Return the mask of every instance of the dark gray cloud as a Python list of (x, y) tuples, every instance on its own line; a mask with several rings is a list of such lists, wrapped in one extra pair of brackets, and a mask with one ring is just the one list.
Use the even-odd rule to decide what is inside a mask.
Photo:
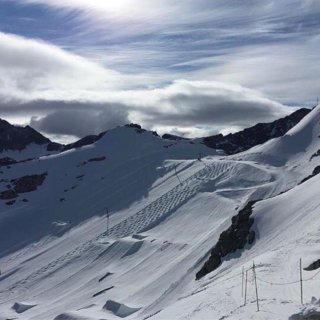
[(120, 92), (116, 98), (117, 102), (111, 102), (108, 96), (101, 96), (102, 102), (50, 100), (38, 100), (25, 102), (11, 101), (0, 101), (0, 116), (21, 115), (29, 115), (30, 125), (41, 132), (53, 135), (68, 135), (80, 137), (91, 134), (97, 134), (108, 129), (131, 122), (139, 123), (148, 129), (156, 130), (161, 133), (168, 132), (180, 132), (184, 135), (192, 137), (202, 135), (206, 135), (223, 130), (229, 129), (231, 130), (244, 128), (259, 122), (266, 122), (276, 119), (293, 112), (294, 108), (287, 107), (265, 97), (258, 92), (240, 86), (216, 82), (200, 81), (184, 81), (180, 80), (158, 89), (126, 92)]
[(89, 109), (85, 110), (82, 108), (76, 109), (58, 110), (41, 117), (32, 117), (29, 124), (34, 128), (45, 133), (57, 135), (70, 135), (78, 137), (82, 137), (93, 134), (98, 134), (104, 131), (129, 122), (128, 117), (128, 112), (120, 106), (115, 105), (113, 106), (107, 106), (101, 107), (99, 111), (96, 105), (94, 109), (92, 109), (89, 104), (84, 106)]
[(214, 82), (206, 82), (178, 81), (173, 84), (163, 89), (153, 93), (154, 100), (151, 107), (141, 113), (141, 119), (143, 124), (148, 127), (162, 130), (167, 128), (173, 132), (181, 131), (190, 136), (215, 132), (228, 129), (232, 132), (235, 128), (240, 129), (253, 125), (259, 122), (268, 122), (284, 116), (294, 111), (295, 109), (283, 105), (265, 97), (258, 92), (236, 85)]

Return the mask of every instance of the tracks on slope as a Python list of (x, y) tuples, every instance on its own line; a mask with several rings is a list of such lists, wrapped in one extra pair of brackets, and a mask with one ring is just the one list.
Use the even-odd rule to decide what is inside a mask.
[(174, 212), (176, 208), (184, 204), (196, 194), (200, 190), (204, 183), (210, 180), (215, 180), (228, 171), (232, 166), (231, 162), (220, 161), (208, 164), (178, 185), (161, 196), (136, 213), (128, 217), (112, 227), (109, 232), (105, 231), (93, 239), (86, 242), (80, 245), (32, 273), (24, 279), (17, 282), (10, 286), (9, 290), (13, 290), (20, 286), (24, 286), (48, 273), (52, 273), (64, 264), (73, 259), (79, 256), (93, 246), (99, 240), (107, 236), (111, 238), (122, 238), (127, 236), (133, 234), (148, 230), (152, 228), (168, 217)]

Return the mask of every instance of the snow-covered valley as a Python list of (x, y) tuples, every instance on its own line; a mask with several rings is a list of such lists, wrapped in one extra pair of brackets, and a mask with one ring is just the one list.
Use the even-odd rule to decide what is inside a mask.
[[(320, 175), (299, 183), (311, 175), (320, 164), (317, 153), (320, 149), (320, 108), (317, 107), (283, 137), (277, 138), (239, 154), (227, 156), (200, 143), (187, 140), (175, 141), (164, 140), (149, 132), (140, 132), (131, 127), (121, 127), (109, 131), (95, 144), (8, 166), (1, 167), (0, 191), (11, 190), (15, 198), (0, 201), (0, 319), (47, 320), (150, 319), (154, 320), (211, 319), (286, 319), (299, 312), (301, 305), (299, 263), (301, 257), (304, 268), (320, 258), (320, 199), (318, 195)], [(255, 242), (225, 257), (217, 269), (197, 281), (196, 274), (208, 258), (221, 233), (230, 227), (232, 218), (251, 200), (260, 200), (253, 207)], [(313, 296), (319, 298), (320, 272), (303, 270), (303, 298), (305, 303), (311, 302)], [(44, 179), (30, 193), (18, 187), (26, 176), (40, 176)], [(252, 269), (255, 261), (260, 308), (257, 313), (255, 284)], [(248, 270), (247, 297), (245, 305), (243, 271)], [(309, 319), (299, 315), (294, 319)]]

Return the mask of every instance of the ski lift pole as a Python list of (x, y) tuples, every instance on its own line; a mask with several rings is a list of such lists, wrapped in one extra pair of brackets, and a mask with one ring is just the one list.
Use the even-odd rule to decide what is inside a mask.
[(300, 264), (299, 262), (300, 270), (300, 287), (301, 301), (301, 305), (303, 305), (303, 285), (302, 270), (302, 260), (300, 257)]
[(244, 267), (242, 267), (242, 290), (241, 293), (242, 291), (241, 296), (243, 299), (244, 291)]
[(175, 174), (178, 180), (180, 185), (182, 184), (182, 183), (178, 175), (177, 170), (177, 165), (175, 165)]
[(261, 310), (259, 308), (259, 303), (258, 288), (257, 284), (256, 271), (256, 267), (254, 261), (253, 263), (253, 271), (255, 286), (256, 295), (257, 311)]

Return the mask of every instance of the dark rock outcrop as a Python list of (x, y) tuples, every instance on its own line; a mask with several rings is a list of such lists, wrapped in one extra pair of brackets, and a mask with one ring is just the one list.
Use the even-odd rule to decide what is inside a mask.
[(197, 280), (218, 268), (221, 264), (223, 258), (232, 253), (240, 249), (244, 248), (246, 244), (252, 244), (255, 240), (255, 232), (252, 230), (250, 230), (255, 220), (251, 217), (253, 205), (258, 201), (250, 201), (237, 215), (232, 217), (231, 221), (232, 223), (230, 227), (226, 230), (222, 232), (217, 243), (212, 250), (209, 258), (200, 270), (196, 275)]
[(98, 157), (89, 159), (88, 162), (96, 162), (105, 161), (106, 159), (106, 157), (104, 156), (100, 157)]
[(126, 124), (125, 127), (131, 128), (135, 129), (136, 132), (140, 134), (147, 131), (144, 129), (139, 125), (139, 124), (130, 123), (132, 124)]
[(301, 184), (307, 181), (320, 173), (320, 166), (316, 166), (312, 173), (312, 174), (303, 179), (299, 184)]
[(132, 123), (128, 124), (126, 124), (125, 127), (132, 128), (145, 131), (146, 130), (142, 129), (141, 125)]
[(85, 146), (93, 144), (99, 140), (104, 136), (106, 132), (103, 132), (98, 135), (90, 135), (83, 138), (73, 143), (65, 145), (62, 149), (61, 152), (69, 150), (76, 148), (79, 148)]
[(309, 271), (311, 271), (316, 270), (320, 268), (320, 259), (314, 262), (310, 265), (308, 267), (304, 268), (304, 270)]
[[(142, 128), (141, 125), (132, 123), (128, 124), (126, 124), (125, 127), (131, 128), (135, 129), (136, 132), (140, 134), (146, 132), (147, 132), (147, 130)], [(158, 133), (155, 131), (150, 131), (153, 135), (159, 137)]]
[(5, 191), (2, 191), (0, 194), (0, 199), (5, 200), (9, 200), (17, 198), (18, 196), (17, 192), (11, 189)]
[(17, 161), (9, 157), (3, 157), (5, 158), (1, 158), (0, 161), (0, 167), (3, 166), (7, 166), (17, 163)]
[(165, 134), (161, 136), (163, 137), (162, 138), (166, 140), (180, 141), (181, 140), (190, 140), (190, 139), (182, 137), (175, 135), (169, 134)]
[(40, 145), (46, 144), (51, 142), (50, 140), (29, 126), (21, 127), (12, 125), (8, 122), (4, 120), (0, 119), (0, 152), (3, 152), (5, 150), (17, 150), (22, 151), (28, 144), (34, 143)]
[[(47, 175), (47, 173), (42, 173), (44, 174), (36, 175), (30, 175), (26, 176), (16, 179), (11, 180), (11, 184), (7, 185), (8, 190), (2, 191), (0, 194), (0, 199), (5, 200), (9, 200), (16, 199), (19, 195), (21, 193), (25, 193), (34, 191), (41, 185), (42, 185)], [(29, 201), (25, 199), (21, 200), (24, 202), (28, 202)]]
[(241, 152), (249, 149), (257, 145), (262, 144), (268, 141), (268, 140), (282, 136), (286, 133), (298, 123), (312, 110), (303, 108), (296, 111), (290, 115), (270, 123), (260, 123), (252, 127), (245, 129), (242, 131), (224, 136), (221, 134), (207, 137), (203, 139), (203, 143), (207, 146), (215, 149), (219, 149), (223, 150), (227, 154), (233, 154)]
[(318, 150), (316, 151), (318, 152), (316, 152), (311, 156), (310, 161), (314, 160), (312, 159), (320, 156), (320, 149)]
[(44, 174), (36, 175), (30, 175), (26, 176), (13, 180), (14, 190), (17, 193), (25, 193), (35, 191), (38, 187), (38, 186), (42, 185), (47, 175), (47, 173), (42, 173)]
[(57, 151), (57, 152), (62, 150), (64, 147), (64, 145), (54, 142), (49, 142), (51, 143), (48, 143), (47, 147), (47, 151), (51, 152), (56, 151)]

